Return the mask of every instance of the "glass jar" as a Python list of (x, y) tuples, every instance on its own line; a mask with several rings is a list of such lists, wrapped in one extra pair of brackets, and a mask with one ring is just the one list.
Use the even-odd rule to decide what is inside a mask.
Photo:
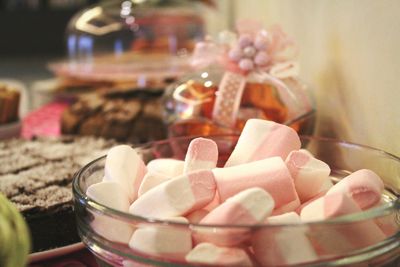
[(187, 57), (193, 49), (195, 42), (205, 37), (205, 23), (202, 16), (206, 10), (213, 10), (199, 1), (177, 0), (112, 0), (110, 1), (102, 1), (98, 4), (83, 10), (75, 15), (70, 21), (66, 30), (66, 43), (69, 60), (52, 64), (51, 68), (57, 75), (87, 80), (116, 81), (136, 81), (139, 87), (143, 87), (175, 78), (187, 70)]
[(287, 86), (281, 87), (277, 87), (269, 81), (268, 77), (252, 76), (247, 77), (245, 87), (240, 101), (240, 105), (235, 124), (232, 128), (219, 125), (217, 121), (213, 121), (212, 115), (215, 104), (216, 97), (224, 71), (217, 67), (213, 67), (200, 71), (194, 72), (181, 78), (180, 80), (170, 85), (164, 95), (164, 102), (165, 110), (164, 117), (166, 122), (169, 126), (169, 135), (174, 136), (207, 135), (240, 133), (246, 121), (251, 118), (256, 118), (265, 119), (288, 125), (296, 130), (298, 133), (310, 135), (313, 133), (316, 112), (313, 97), (308, 86), (297, 77), (291, 77), (281, 80)]

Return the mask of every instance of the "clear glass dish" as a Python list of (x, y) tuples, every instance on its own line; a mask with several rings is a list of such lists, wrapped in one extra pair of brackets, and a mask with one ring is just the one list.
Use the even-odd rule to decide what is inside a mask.
[(137, 82), (139, 86), (147, 83), (172, 79), (186, 72), (188, 67), (188, 56), (191, 52), (196, 42), (204, 38), (206, 25), (202, 15), (207, 11), (212, 12), (213, 8), (209, 8), (200, 1), (174, 0), (109, 0), (91, 6), (75, 14), (68, 24), (66, 31), (66, 44), (68, 60), (51, 63), (49, 68), (59, 76), (92, 81), (104, 81)]
[[(363, 168), (371, 169), (379, 175), (385, 184), (385, 189), (382, 199), (382, 204), (374, 208), (359, 213), (348, 215), (325, 221), (301, 224), (269, 225), (265, 224), (252, 226), (246, 225), (237, 226), (229, 225), (220, 226), (188, 224), (164, 221), (140, 217), (108, 208), (89, 198), (85, 193), (88, 186), (101, 180), (104, 174), (105, 156), (95, 160), (77, 172), (73, 184), (78, 231), (84, 243), (95, 256), (102, 266), (200, 266), (189, 264), (185, 261), (166, 257), (162, 258), (144, 254), (131, 249), (126, 245), (111, 241), (91, 226), (94, 218), (100, 216), (116, 224), (128, 224), (134, 227), (140, 226), (159, 227), (168, 230), (173, 229), (181, 231), (188, 231), (193, 234), (199, 231), (210, 231), (217, 239), (219, 234), (225, 231), (231, 232), (231, 237), (235, 238), (237, 233), (246, 233), (249, 238), (248, 242), (252, 242), (254, 237), (261, 234), (270, 238), (277, 238), (278, 233), (285, 233), (291, 236), (304, 235), (313, 242), (325, 247), (324, 251), (319, 254), (317, 260), (305, 261), (298, 255), (290, 259), (275, 257), (274, 250), (265, 250), (272, 260), (271, 265), (276, 266), (400, 266), (400, 158), (380, 150), (366, 146), (329, 139), (313, 137), (302, 137), (302, 144), (318, 158), (328, 163), (332, 171), (332, 178), (334, 182), (347, 174)], [(146, 162), (155, 158), (170, 158), (183, 159), (191, 137), (177, 137), (162, 141), (150, 143), (139, 147), (140, 152)], [(350, 245), (332, 233), (351, 230), (355, 237), (362, 238), (362, 229), (364, 224), (375, 223), (385, 231), (386, 237), (378, 242), (362, 246)], [(236, 143), (239, 136), (225, 135), (211, 137), (218, 145), (220, 153), (219, 164), (223, 165)], [(271, 266), (259, 264), (253, 266)]]

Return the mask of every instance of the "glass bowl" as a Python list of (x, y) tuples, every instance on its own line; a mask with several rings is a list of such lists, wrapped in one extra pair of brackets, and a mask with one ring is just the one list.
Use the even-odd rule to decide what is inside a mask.
[[(101, 180), (104, 174), (105, 157), (94, 160), (83, 168), (75, 175), (73, 186), (77, 224), (79, 235), (87, 247), (96, 257), (100, 265), (105, 266), (200, 266), (190, 264), (182, 260), (171, 257), (159, 257), (142, 253), (129, 248), (129, 246), (108, 239), (106, 234), (93, 227), (93, 221), (101, 217), (115, 227), (155, 227), (168, 231), (180, 231), (194, 235), (200, 231), (207, 231), (211, 237), (219, 238), (220, 235), (229, 232), (231, 238), (236, 239), (245, 236), (242, 245), (247, 247), (247, 252), (251, 254), (253, 250), (249, 246), (258, 237), (262, 235), (261, 242), (265, 242), (265, 254), (267, 258), (267, 263), (255, 262), (254, 266), (399, 266), (400, 262), (400, 203), (399, 199), (400, 191), (400, 158), (380, 150), (361, 145), (329, 139), (305, 136), (301, 138), (303, 146), (329, 165), (332, 171), (332, 180), (336, 182), (347, 174), (363, 168), (371, 169), (381, 177), (385, 185), (385, 189), (382, 199), (382, 204), (369, 210), (320, 222), (297, 224), (286, 224), (274, 225), (268, 224), (235, 226), (231, 225), (220, 226), (179, 223), (140, 217), (114, 210), (103, 205), (89, 198), (85, 193), (88, 186)], [(188, 145), (193, 137), (177, 137), (140, 146), (138, 150), (146, 162), (156, 158), (167, 158), (184, 159)], [(223, 165), (237, 142), (238, 136), (232, 135), (210, 136), (217, 143), (220, 153), (219, 166)], [(358, 244), (349, 242), (345, 238), (362, 239), (365, 233), (363, 229), (366, 225), (372, 223), (378, 224), (385, 234), (385, 237), (373, 243)], [(294, 253), (292, 244), (296, 244), (299, 237), (309, 239), (314, 246), (324, 247), (323, 251), (319, 250), (317, 258), (311, 261), (301, 253)], [(293, 242), (286, 243), (286, 247), (281, 250), (286, 256), (277, 257), (277, 243), (271, 244), (270, 240), (279, 240), (283, 237), (293, 238)], [(347, 233), (348, 237), (342, 238)]]

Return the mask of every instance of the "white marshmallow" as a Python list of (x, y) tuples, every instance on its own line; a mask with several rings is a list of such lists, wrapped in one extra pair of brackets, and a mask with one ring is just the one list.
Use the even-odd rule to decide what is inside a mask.
[[(124, 212), (128, 212), (130, 203), (129, 201), (129, 197), (126, 192), (119, 183), (113, 182), (106, 182), (104, 181), (99, 183), (89, 186), (86, 193), (88, 197), (103, 205), (116, 210)], [(108, 239), (115, 242), (118, 242), (127, 244), (134, 230), (133, 226), (107, 216), (93, 213), (94, 219), (91, 223), (91, 225), (96, 232)]]
[(208, 243), (202, 243), (197, 245), (194, 249), (187, 254), (185, 258), (187, 262), (195, 264), (211, 264), (215, 266), (221, 266), (244, 267), (249, 267), (253, 266), (253, 265), (249, 257), (245, 251), (239, 248), (234, 248), (218, 247), (212, 244)]
[(308, 151), (301, 149), (302, 150), (293, 151), (289, 154), (285, 161), (294, 181), (295, 187), (301, 202), (305, 202), (310, 199), (317, 195), (321, 192), (327, 190), (327, 186), (328, 187), (333, 185), (329, 178), (330, 171), (330, 167), (324, 162), (313, 157)]
[(216, 187), (214, 177), (211, 171), (207, 170), (200, 170), (177, 177), (163, 183), (151, 189), (145, 193), (130, 206), (129, 212), (135, 215), (151, 218), (160, 218), (160, 219), (185, 215), (195, 210), (202, 208), (212, 201), (215, 195)]
[(105, 177), (102, 179), (105, 181), (112, 181), (120, 183), (129, 196), (131, 201), (135, 200), (137, 197), (137, 193), (142, 180), (146, 172), (146, 168), (144, 163), (138, 153), (131, 147), (127, 145), (119, 145), (110, 149), (107, 154), (105, 164)]
[[(191, 231), (186, 226), (174, 225), (171, 224), (167, 226), (143, 226), (138, 228), (133, 234), (129, 242), (129, 247), (140, 252), (153, 256), (157, 256), (175, 260), (184, 259), (185, 255), (192, 249), (192, 244)], [(169, 218), (168, 221), (172, 221), (184, 223), (189, 223), (185, 218), (181, 217), (182, 218)]]
[[(289, 226), (283, 226), (275, 228), (262, 228), (253, 235), (252, 241), (253, 251), (258, 262), (263, 266), (279, 266), (297, 264), (309, 262), (316, 260), (317, 256), (312, 245), (305, 234), (309, 231), (308, 227), (300, 225), (296, 226), (291, 225)], [(301, 222), (300, 217), (294, 212), (290, 212), (281, 215), (269, 217), (265, 220), (268, 224), (300, 224)]]
[(218, 149), (217, 145), (213, 140), (205, 138), (194, 138), (190, 143), (186, 154), (184, 168), (184, 173), (188, 173), (192, 171), (204, 169), (211, 169), (217, 167), (218, 155)]
[(155, 159), (148, 162), (147, 167), (148, 171), (150, 172), (162, 174), (169, 177), (175, 177), (183, 174), (184, 165), (184, 161), (180, 160), (173, 159), (167, 158), (158, 158), (160, 159)]
[(201, 224), (212, 224), (214, 225), (219, 224), (223, 225), (228, 224), (248, 225), (255, 224), (262, 222), (266, 217), (270, 215), (275, 205), (274, 200), (269, 193), (261, 188), (253, 187), (242, 191), (228, 199), (223, 203), (212, 211), (201, 220)]
[(147, 172), (143, 179), (138, 191), (138, 197), (139, 197), (151, 189), (162, 183), (167, 181), (171, 179), (172, 177), (167, 176), (163, 174), (154, 172), (152, 171), (148, 171), (150, 172)]
[(289, 213), (284, 213), (279, 215), (267, 217), (265, 221), (268, 224), (288, 224), (301, 223), (301, 220), (299, 215), (295, 212), (287, 212)]
[(238, 140), (237, 144), (225, 165), (227, 167), (233, 166), (270, 157), (279, 156), (284, 160), (291, 151), (300, 149), (301, 143), (296, 131), (287, 126), (270, 121), (258, 119), (249, 119), (246, 123)]

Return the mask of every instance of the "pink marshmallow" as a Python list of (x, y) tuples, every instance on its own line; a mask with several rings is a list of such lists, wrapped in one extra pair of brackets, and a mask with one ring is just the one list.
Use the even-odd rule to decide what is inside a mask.
[(196, 210), (185, 216), (191, 224), (197, 224), (210, 212), (204, 209), (202, 209)]
[(306, 150), (301, 149), (290, 152), (285, 162), (291, 174), (294, 181), (295, 187), (301, 202), (304, 202), (312, 198), (321, 192), (326, 192), (328, 188), (333, 186), (333, 185), (329, 178), (330, 171), (330, 167), (326, 163), (315, 158)]
[(264, 159), (270, 157), (279, 156), (284, 160), (292, 150), (298, 150), (301, 146), (300, 140), (295, 130), (287, 126), (270, 121), (258, 119), (249, 119), (246, 123), (238, 140), (238, 142), (231, 155), (224, 166), (229, 167), (249, 162)]
[(253, 265), (249, 257), (245, 251), (239, 248), (233, 248), (219, 247), (209, 243), (202, 243), (197, 245), (194, 249), (187, 254), (185, 258), (188, 263), (197, 264), (210, 264), (214, 266), (219, 266), (242, 267), (249, 267), (253, 266)]
[(261, 228), (261, 230), (255, 232), (252, 238), (252, 245), (256, 260), (263, 266), (274, 266), (293, 265), (302, 263), (311, 262), (317, 259), (317, 256), (312, 245), (305, 234), (309, 231), (308, 227), (300, 225), (296, 226), (292, 225), (301, 223), (300, 217), (294, 212), (290, 212), (281, 215), (269, 217), (265, 220), (267, 224), (289, 224), (289, 226), (284, 226), (269, 228)]
[[(203, 225), (251, 225), (263, 222), (266, 217), (271, 214), (274, 207), (274, 201), (271, 195), (261, 188), (254, 187), (243, 191), (230, 198), (206, 215), (199, 223)], [(231, 246), (239, 244), (247, 239), (247, 230), (231, 229), (221, 229), (209, 231), (209, 229), (199, 229), (194, 236), (196, 243), (207, 242), (222, 246)]]
[(300, 203), (294, 185), (293, 180), (283, 160), (279, 157), (273, 157), (232, 167), (212, 169), (217, 183), (218, 193), (222, 202), (228, 198), (246, 189), (253, 187), (260, 187), (270, 193), (274, 199), (276, 208), (281, 208), (288, 204), (292, 204), (291, 210), (294, 210)]
[(186, 173), (197, 170), (204, 169), (211, 169), (216, 167), (218, 159), (218, 149), (217, 145), (213, 140), (204, 138), (196, 138), (191, 141), (189, 145), (185, 159), (184, 167), (183, 172)]
[(379, 176), (372, 171), (364, 169), (354, 172), (341, 180), (336, 184), (329, 190), (328, 189), (327, 195), (335, 194), (340, 192), (349, 194), (354, 201), (358, 204), (361, 209), (366, 209), (371, 207), (379, 203), (381, 199), (381, 195), (385, 186)]
[[(364, 221), (344, 223), (328, 224), (323, 226), (317, 224), (312, 226), (312, 240), (319, 254), (339, 254), (358, 249), (364, 248), (377, 243), (385, 239), (385, 235), (374, 222), (373, 220), (364, 220)], [(344, 193), (337, 193), (324, 196), (312, 202), (303, 208), (301, 212), (301, 218), (303, 222), (317, 221), (334, 218), (344, 215), (361, 212), (362, 211), (354, 200)]]
[[(145, 254), (157, 257), (162, 257), (172, 259), (183, 260), (186, 254), (189, 253), (192, 248), (192, 242), (191, 231), (183, 226), (176, 226), (171, 225), (167, 226), (141, 226), (134, 232), (129, 242), (129, 246), (130, 248)], [(184, 223), (188, 223), (187, 219), (180, 217), (176, 218), (170, 218), (167, 220)]]
[[(130, 203), (129, 196), (120, 184), (115, 182), (104, 181), (99, 183), (89, 186), (86, 193), (88, 197), (96, 201), (101, 204), (113, 209), (124, 212), (128, 212)], [(130, 236), (131, 236), (134, 230), (133, 226), (110, 217), (92, 212), (94, 219), (91, 223), (92, 228), (99, 234), (111, 241), (128, 244)]]
[(137, 152), (131, 147), (127, 145), (119, 145), (110, 149), (107, 154), (105, 164), (105, 175), (102, 181), (113, 181), (121, 184), (123, 188), (128, 194), (131, 201), (133, 201), (137, 198), (140, 185), (145, 174), (147, 172), (146, 167), (143, 161)]
[(202, 209), (209, 211), (213, 210), (215, 208), (221, 204), (220, 198), (218, 192), (219, 191), (216, 191), (214, 199), (206, 206)]
[(212, 172), (208, 170), (201, 170), (180, 176), (165, 182), (151, 189), (145, 193), (132, 204), (129, 209), (129, 212), (135, 215), (151, 218), (163, 218), (181, 216), (203, 207), (212, 201), (215, 195), (216, 187), (214, 177)]
[(148, 162), (147, 167), (148, 171), (150, 172), (162, 174), (169, 177), (173, 177), (178, 176), (183, 174), (184, 162), (185, 161), (180, 160), (165, 158), (158, 158), (160, 159), (155, 159)]

